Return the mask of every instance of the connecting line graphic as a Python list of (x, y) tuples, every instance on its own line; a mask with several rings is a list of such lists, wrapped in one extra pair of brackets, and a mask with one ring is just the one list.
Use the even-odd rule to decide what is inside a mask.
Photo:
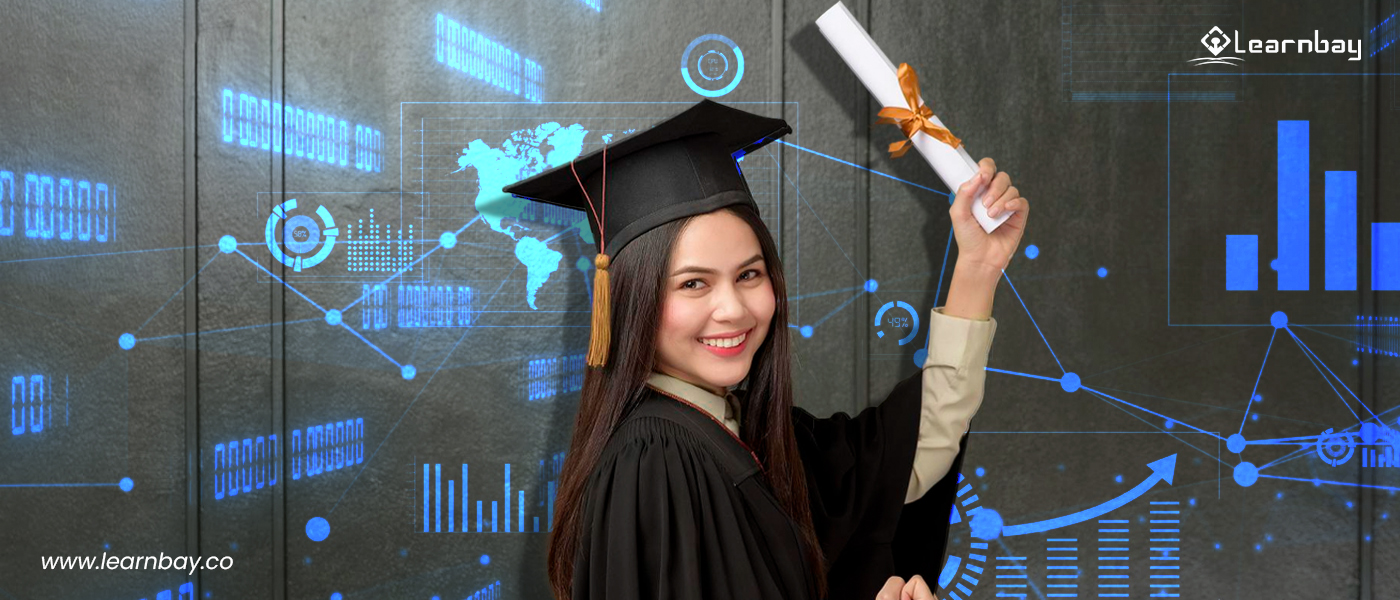
[(1275, 329), (1271, 335), (1270, 341), (1260, 368), (1250, 395), (1246, 410), (1237, 433), (1242, 435), (1243, 429), (1247, 421), (1250, 409), (1257, 394), (1258, 385), (1260, 380), (1275, 338), (1279, 329)]
[[(1037, 332), (1040, 336), (1056, 362), (1063, 372), (1068, 373), (1065, 369), (1045, 337), (1028, 308), (1016, 289), (1010, 278), (1003, 269), (1002, 274), (1005, 279), (1030, 319)], [(1079, 380), (1076, 374), (1074, 378), (1076, 385)]]

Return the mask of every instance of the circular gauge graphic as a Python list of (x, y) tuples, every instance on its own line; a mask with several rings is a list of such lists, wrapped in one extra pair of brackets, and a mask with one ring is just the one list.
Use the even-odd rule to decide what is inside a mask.
[(950, 516), (950, 532), (954, 526), (962, 525), (970, 541), (967, 548), (949, 549), (947, 558), (938, 578), (938, 598), (949, 600), (966, 600), (984, 574), (988, 543), (977, 538), (977, 523), (986, 511), (988, 516), (995, 515), (994, 511), (980, 507), (978, 503), (979, 497), (972, 491), (973, 485), (965, 481), (965, 477), (960, 473), (958, 477), (959, 489)]
[(716, 34), (706, 34), (695, 39), (686, 48), (682, 57), (681, 73), (686, 84), (697, 94), (710, 98), (724, 96), (735, 89), (743, 77), (745, 65), (743, 55), (739, 47), (727, 37)]
[(908, 303), (900, 301), (886, 303), (880, 307), (875, 317), (876, 337), (884, 339), (888, 330), (894, 335), (901, 335), (898, 342), (901, 346), (907, 344), (915, 338), (919, 330), (918, 314)]
[(298, 207), (296, 199), (291, 199), (273, 208), (266, 225), (265, 236), (268, 249), (277, 260), (298, 272), (317, 265), (330, 255), (339, 232), (329, 211), (323, 206), (318, 206), (314, 212), (320, 222), (305, 214), (295, 214)]

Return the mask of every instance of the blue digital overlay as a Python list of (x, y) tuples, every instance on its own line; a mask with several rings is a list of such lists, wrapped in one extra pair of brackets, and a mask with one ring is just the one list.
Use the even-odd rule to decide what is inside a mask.
[(1309, 285), (1309, 150), (1310, 130), (1308, 121), (1292, 121), (1280, 120), (1277, 124), (1277, 273), (1279, 290), (1309, 290)]
[(526, 359), (522, 371), (522, 393), (527, 401), (545, 400), (564, 394), (581, 391), (585, 370), (584, 353), (564, 356), (535, 357)]
[(7, 170), (0, 170), (0, 237), (15, 237), (17, 232), (22, 232), (24, 237), (36, 239), (104, 243), (115, 239), (116, 221), (115, 217), (116, 199), (115, 189), (104, 183), (38, 173), (25, 173), (22, 178)]
[(1325, 171), (1324, 175), (1325, 289), (1353, 291), (1357, 290), (1357, 173), (1353, 171)]
[(314, 212), (320, 221), (305, 214), (294, 214), (298, 209), (298, 199), (292, 198), (274, 207), (267, 219), (265, 229), (265, 243), (274, 258), (298, 272), (321, 263), (332, 253), (340, 231), (326, 206), (317, 206)]
[(543, 102), (544, 73), (541, 66), (532, 60), (523, 57), (517, 52), (439, 13), (435, 19), (435, 57), (437, 62), (532, 102)]
[[(156, 593), (155, 600), (196, 600), (193, 582), (187, 582), (174, 589), (167, 589)], [(142, 600), (146, 600), (143, 596)]]
[(987, 540), (996, 536), (983, 536), (983, 532), (971, 528), (973, 519), (983, 512), (989, 510), (980, 506), (977, 494), (973, 492), (973, 485), (959, 472), (957, 498), (950, 512), (949, 522), (950, 526), (962, 524), (974, 539), (966, 550), (950, 548), (948, 556), (937, 580), (938, 597), (950, 600), (968, 600), (979, 581), (984, 578), (989, 547)]
[(511, 463), (504, 463), (500, 500), (476, 500), (473, 505), (469, 485), (469, 464), (461, 463), (460, 479), (454, 477), (454, 465), (449, 465), (445, 477), (442, 463), (422, 463), (422, 496), (415, 495), (415, 504), (421, 500), (422, 533), (539, 533), (552, 531), (555, 494), (558, 476), (564, 462), (564, 452), (539, 462), (534, 502), (526, 502), (526, 489), (516, 489), (512, 494), (511, 477)]
[(745, 69), (745, 63), (742, 51), (730, 38), (717, 34), (706, 34), (696, 38), (689, 43), (682, 55), (681, 74), (688, 87), (695, 93), (708, 98), (721, 97), (733, 91), (742, 80)]
[(401, 284), (396, 287), (396, 322), (399, 328), (444, 328), (469, 327), (479, 315), (473, 309), (473, 290), (469, 286)]
[(381, 132), (368, 125), (356, 124), (352, 130), (348, 121), (241, 92), (236, 94), (229, 88), (222, 91), (222, 138), (225, 143), (307, 159), (312, 161), (370, 172), (381, 172), (383, 165), (383, 140)]
[(577, 224), (587, 217), (583, 211), (571, 209), (545, 203), (532, 201), (525, 204), (516, 217), (517, 220), (559, 226), (571, 226)]
[[(66, 425), (70, 416), (68, 406), (68, 380), (65, 376), (62, 382), (57, 382), (41, 374), (27, 376), (17, 375), (12, 377), (10, 386), (11, 400), (11, 431), (13, 436), (39, 434), (53, 427), (55, 418), (59, 418), (59, 424)], [(56, 396), (59, 392), (63, 395), (62, 414), (57, 414), (60, 408)], [(56, 389), (61, 384), (62, 390)]]
[(1356, 318), (1356, 351), (1360, 352), (1392, 357), (1400, 357), (1400, 317), (1366, 316), (1359, 314)]
[(1395, 44), (1397, 32), (1396, 14), (1392, 14), (1376, 26), (1370, 29), (1368, 34), (1370, 39), (1370, 56), (1374, 56), (1384, 50)]
[[(214, 499), (218, 500), (277, 485), (282, 479), (283, 451), (281, 442), (276, 434), (216, 444), (213, 450)], [(303, 472), (309, 477), (364, 462), (364, 419), (358, 418), (317, 425), (292, 431), (289, 450), (290, 466), (293, 480), (301, 479)]]
[(1226, 235), (1226, 291), (1258, 291), (1259, 262), (1258, 257), (1258, 235)]
[(375, 209), (371, 208), (367, 219), (361, 218), (345, 227), (345, 237), (342, 243), (346, 245), (347, 257), (347, 271), (351, 273), (412, 271), (418, 254), (414, 251), (415, 237), (414, 224), (408, 223), (406, 231), (401, 228), (395, 233), (388, 224), (376, 222)]
[[(500, 600), (503, 596), (502, 585), (500, 581), (497, 581), (484, 588), (476, 591), (463, 600)], [(489, 560), (484, 554), (481, 561), (483, 565), (490, 563)]]

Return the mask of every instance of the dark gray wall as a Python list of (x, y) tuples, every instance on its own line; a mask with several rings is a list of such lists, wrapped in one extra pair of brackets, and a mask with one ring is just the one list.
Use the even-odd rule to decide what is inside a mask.
[[(471, 286), (480, 318), (475, 328), (386, 329), (357, 335), (325, 324), (320, 307), (344, 307), (388, 273), (347, 273), (345, 250), (301, 274), (272, 259), (262, 241), (270, 206), (292, 199), (326, 205), (344, 231), (374, 207), (381, 222), (418, 222), (415, 252), (475, 217), (473, 174), (453, 173), (457, 148), (553, 120), (638, 128), (697, 99), (675, 68), (690, 39), (719, 32), (745, 51), (743, 81), (720, 101), (790, 120), (793, 144), (872, 168), (876, 174), (777, 144), (745, 161), (745, 173), (772, 196), (764, 214), (783, 246), (794, 325), (816, 325), (810, 339), (793, 330), (799, 405), (823, 415), (876, 405), (896, 381), (913, 373), (918, 340), (902, 347), (870, 326), (883, 303), (905, 301), (922, 312), (944, 301), (953, 264), (945, 196), (879, 175), (945, 189), (916, 154), (892, 161), (884, 151), (898, 131), (873, 124), (877, 107), (812, 25), (830, 0), (675, 2), (536, 0), (517, 2), (186, 2), (177, 3), (12, 2), (0, 11), (0, 171), (32, 173), (109, 183), (117, 192), (116, 235), (106, 243), (0, 237), (0, 379), (45, 375), (54, 422), (44, 431), (1, 435), (0, 598), (148, 598), (188, 581), (210, 598), (463, 598), (498, 581), (503, 598), (544, 598), (545, 533), (424, 533), (422, 464), (472, 465), (471, 500), (500, 498), (504, 462), (538, 518), (539, 461), (566, 449), (578, 394), (526, 401), (521, 374), (528, 359), (584, 351), (590, 280), (573, 266), (589, 245), (570, 233), (551, 243), (564, 257), (531, 310), (510, 240), (478, 221), (452, 250), (438, 250), (404, 280)], [(1388, 598), (1400, 595), (1397, 470), (1325, 465), (1308, 442), (1228, 451), (1222, 439), (1240, 430), (1250, 440), (1316, 436), (1325, 429), (1357, 431), (1357, 414), (1396, 422), (1394, 358), (1357, 351), (1357, 315), (1393, 316), (1390, 294), (1322, 290), (1323, 236), (1312, 234), (1312, 292), (1276, 292), (1267, 264), (1275, 246), (1275, 122), (1311, 120), (1312, 231), (1323, 225), (1322, 170), (1359, 171), (1360, 290), (1369, 290), (1370, 222), (1395, 221), (1395, 47), (1353, 63), (1335, 55), (1250, 55), (1213, 89), (1188, 62), (1206, 21), (1249, 38), (1359, 38), (1370, 55), (1370, 30), (1395, 10), (1388, 2), (1226, 2), (1206, 8), (1174, 2), (858, 2), (847, 3), (894, 60), (918, 67), (925, 97), (977, 157), (993, 156), (1035, 208), (1023, 242), (1040, 256), (1016, 255), (997, 294), (991, 367), (1037, 377), (990, 372), (964, 470), (981, 502), (1013, 525), (1057, 517), (1106, 502), (1147, 478), (1146, 463), (1176, 453), (1176, 478), (1104, 518), (1129, 520), (1131, 597), (1148, 597), (1156, 566), (1180, 564), (1182, 598)], [(223, 141), (224, 89), (315, 110), (382, 131), (383, 169), (371, 174)], [(364, 418), (363, 463), (215, 499), (215, 445), (351, 418)], [(433, 18), (442, 12), (543, 65), (545, 104), (531, 104), (435, 61)], [(989, 563), (1027, 565), (1032, 597), (1053, 593), (1047, 537), (1078, 540), (1081, 598), (1104, 592), (1094, 521), (1045, 534), (1003, 538), (984, 553)], [(41, 555), (232, 555), (230, 571), (42, 571)], [(1262, 292), (1224, 292), (1224, 237), (1259, 234)], [(1151, 542), (1152, 502), (1181, 502), (1180, 544)], [(1231, 476), (1241, 459), (1265, 466), (1276, 477), (1241, 487)], [(1068, 370), (1114, 401), (1049, 382)], [(314, 516), (330, 522), (330, 537), (315, 543), (303, 531)], [(995, 598), (998, 571), (989, 567), (972, 597)], [(972, 538), (955, 526), (950, 551), (967, 559)], [(1189, 92), (1228, 89), (1228, 102), (1194, 102)], [(248, 258), (219, 251), (222, 236), (233, 235)], [(1288, 332), (1266, 326), (1274, 310), (1291, 316)], [(117, 344), (127, 331), (140, 340), (128, 351)], [(880, 282), (876, 293), (856, 293), (869, 278)], [(417, 367), (406, 381), (393, 361)], [(544, 238), (559, 227), (529, 223)], [(1289, 330), (1317, 355), (1315, 367)], [(344, 313), (357, 326), (363, 306)]]

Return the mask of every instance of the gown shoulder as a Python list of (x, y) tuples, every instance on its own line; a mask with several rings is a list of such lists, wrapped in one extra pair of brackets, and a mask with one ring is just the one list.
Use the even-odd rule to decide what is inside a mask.
[(680, 600), (756, 598), (808, 599), (808, 578), (789, 522), (768, 496), (749, 453), (703, 413), (654, 394), (624, 419), (606, 446), (588, 482), (584, 498), (583, 533), (574, 568), (573, 599), (613, 599), (670, 598)]

